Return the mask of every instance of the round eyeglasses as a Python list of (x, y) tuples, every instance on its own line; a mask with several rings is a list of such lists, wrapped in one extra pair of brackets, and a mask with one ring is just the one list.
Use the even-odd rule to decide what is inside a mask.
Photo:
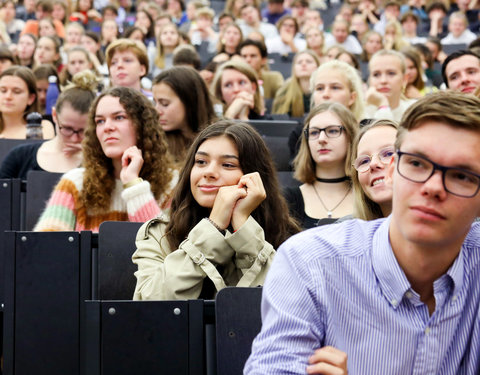
[(406, 179), (415, 182), (424, 183), (439, 169), (442, 173), (442, 180), (445, 191), (457, 196), (468, 198), (475, 196), (478, 192), (480, 188), (480, 175), (461, 168), (449, 167), (443, 166), (432, 161), (425, 157), (415, 154), (403, 152), (397, 150), (398, 159), (397, 164), (397, 170), (400, 175)]
[(305, 137), (309, 140), (315, 140), (319, 138), (322, 131), (324, 131), (327, 137), (330, 138), (335, 138), (339, 137), (344, 129), (344, 127), (340, 125), (330, 125), (324, 128), (310, 127), (309, 128), (304, 130)]
[(385, 165), (389, 163), (391, 159), (395, 152), (393, 147), (385, 147), (377, 153), (370, 155), (361, 155), (357, 157), (353, 164), (353, 166), (358, 172), (363, 173), (367, 172), (370, 168), (370, 165), (375, 156), (377, 156), (381, 163)]

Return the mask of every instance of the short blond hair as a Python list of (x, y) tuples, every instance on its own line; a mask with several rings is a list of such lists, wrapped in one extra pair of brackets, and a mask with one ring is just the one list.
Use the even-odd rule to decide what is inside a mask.
[(133, 40), (121, 38), (110, 43), (106, 51), (106, 60), (108, 68), (110, 68), (111, 62), (115, 53), (118, 52), (130, 51), (136, 56), (139, 61), (139, 63), (145, 67), (145, 73), (142, 78), (148, 74), (149, 65), (149, 61), (146, 48), (144, 44), (140, 42)]

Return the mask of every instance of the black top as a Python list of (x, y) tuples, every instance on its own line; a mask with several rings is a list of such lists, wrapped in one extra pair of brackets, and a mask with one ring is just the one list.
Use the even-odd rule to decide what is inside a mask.
[(27, 172), (31, 170), (38, 170), (43, 171), (44, 169), (39, 166), (37, 160), (37, 152), (43, 142), (37, 142), (33, 143), (24, 144), (17, 146), (10, 151), (5, 158), (0, 168), (0, 178), (18, 178), (26, 180)]
[(305, 214), (305, 205), (303, 197), (299, 187), (287, 187), (284, 191), (284, 195), (287, 201), (289, 208), (290, 214), (298, 221), (300, 225), (303, 229), (307, 229), (336, 222), (339, 218), (323, 218), (319, 219), (313, 218)]

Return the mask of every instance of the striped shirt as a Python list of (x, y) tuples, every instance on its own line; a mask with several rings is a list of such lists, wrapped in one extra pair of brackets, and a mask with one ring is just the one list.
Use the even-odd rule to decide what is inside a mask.
[(330, 345), (348, 353), (348, 374), (480, 374), (480, 223), (474, 223), (462, 246), (460, 253), (446, 274), (434, 282), (435, 310), (431, 317), (427, 307), (413, 289), (393, 254), (388, 235), (390, 218), (367, 222), (355, 220), (305, 231), (291, 238), (280, 247), (265, 282), (262, 301), (262, 330), (253, 343), (251, 355), (245, 367), (244, 374), (305, 374), (309, 356), (318, 348)]

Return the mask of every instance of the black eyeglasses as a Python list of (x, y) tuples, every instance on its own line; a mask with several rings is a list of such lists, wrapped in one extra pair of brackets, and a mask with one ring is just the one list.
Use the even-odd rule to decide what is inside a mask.
[(59, 130), (60, 133), (65, 136), (68, 137), (73, 136), (71, 135), (75, 134), (80, 137), (83, 137), (84, 131), (84, 129), (74, 130), (73, 128), (69, 127), (61, 126), (61, 125), (59, 120), (57, 116), (57, 123)]
[(361, 173), (367, 172), (369, 170), (371, 162), (376, 155), (381, 163), (385, 165), (389, 163), (391, 159), (395, 152), (393, 147), (386, 147), (382, 149), (377, 153), (372, 155), (361, 155), (357, 157), (353, 165), (356, 170)]
[(335, 138), (339, 137), (342, 133), (344, 127), (340, 125), (330, 125), (324, 128), (310, 127), (309, 128), (304, 130), (305, 137), (309, 140), (314, 140), (318, 139), (322, 131), (324, 131), (327, 137), (330, 138)]
[(446, 167), (436, 163), (422, 156), (416, 154), (408, 153), (397, 150), (398, 159), (397, 164), (397, 170), (400, 175), (410, 181), (421, 183), (425, 182), (439, 169), (442, 173), (442, 180), (445, 191), (457, 196), (468, 198), (473, 197), (477, 194), (480, 188), (480, 175), (461, 168), (450, 167)]

